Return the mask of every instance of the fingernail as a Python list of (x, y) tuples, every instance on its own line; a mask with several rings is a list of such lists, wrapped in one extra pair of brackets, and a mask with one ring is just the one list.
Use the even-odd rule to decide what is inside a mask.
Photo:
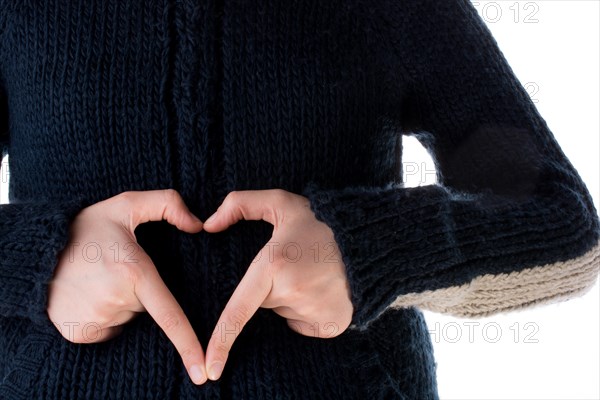
[(191, 213), (190, 212), (191, 217), (195, 220), (194, 221), (202, 223), (200, 222), (202, 222), (195, 214)]
[(220, 376), (222, 372), (223, 368), (223, 363), (222, 363), (218, 361), (216, 362), (215, 362), (210, 366), (208, 374), (210, 379), (213, 380), (217, 380)]
[(217, 212), (213, 213), (205, 222), (205, 223), (209, 223), (216, 219)]
[(193, 365), (190, 369), (190, 376), (192, 380), (195, 384), (201, 384), (205, 382), (206, 380), (201, 368), (199, 365)]

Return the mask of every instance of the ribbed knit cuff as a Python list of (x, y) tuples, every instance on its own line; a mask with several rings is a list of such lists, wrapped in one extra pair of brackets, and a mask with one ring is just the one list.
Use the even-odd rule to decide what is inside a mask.
[(323, 189), (311, 181), (301, 193), (309, 199), (316, 218), (327, 224), (332, 230), (342, 256), (351, 290), (351, 298), (354, 308), (350, 329), (363, 329), (389, 306), (401, 290), (402, 283), (409, 278), (425, 274), (424, 265), (434, 265), (436, 270), (456, 264), (459, 255), (447, 223), (448, 217), (447, 192), (440, 186), (425, 186), (407, 189), (392, 186), (375, 188), (357, 187), (338, 189)]
[(48, 322), (46, 310), (48, 297), (48, 284), (52, 277), (58, 261), (58, 255), (67, 245), (69, 238), (69, 224), (84, 206), (83, 202), (78, 199), (72, 201), (56, 203), (37, 203), (7, 204), (0, 206), (0, 317), (26, 317), (38, 324), (44, 324)]
[[(465, 299), (465, 290), (455, 291), (463, 285), (470, 285), (475, 277), (502, 276), (527, 268), (540, 267), (536, 271), (549, 271), (552, 263), (568, 261), (567, 274), (561, 281), (573, 286), (582, 264), (579, 259), (598, 243), (599, 220), (596, 211), (587, 204), (588, 196), (583, 189), (576, 191), (564, 188), (546, 196), (537, 195), (513, 197), (495, 195), (489, 192), (474, 194), (457, 192), (439, 184), (410, 188), (390, 184), (386, 187), (349, 187), (338, 189), (324, 188), (310, 181), (301, 194), (308, 198), (315, 216), (331, 228), (341, 253), (350, 286), (354, 312), (350, 328), (363, 329), (392, 304), (403, 307), (428, 303), (441, 295), (454, 297), (435, 305), (434, 309), (448, 309), (447, 303), (464, 309), (465, 314), (473, 304), (454, 304)], [(486, 295), (489, 304), (483, 304), (488, 313), (501, 308), (499, 302), (504, 295), (491, 287)], [(432, 295), (432, 291), (445, 288), (454, 288), (444, 294)], [(428, 293), (428, 298), (413, 298), (420, 293)], [(537, 291), (535, 296), (547, 296), (546, 292)], [(510, 283), (504, 282), (504, 287), (510, 287)], [(561, 290), (555, 288), (557, 297)], [(581, 278), (581, 282), (590, 280)]]

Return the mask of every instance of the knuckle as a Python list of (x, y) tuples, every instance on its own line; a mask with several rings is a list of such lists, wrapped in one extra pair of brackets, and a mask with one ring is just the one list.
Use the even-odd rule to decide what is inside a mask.
[(277, 204), (281, 204), (286, 202), (290, 200), (290, 193), (282, 189), (278, 188), (274, 189), (270, 189), (273, 191), (271, 193), (273, 201)]
[(162, 192), (166, 202), (169, 203), (177, 202), (181, 201), (181, 197), (178, 191), (174, 190), (176, 189), (168, 188), (170, 189), (166, 189)]
[(192, 359), (195, 353), (194, 350), (190, 347), (185, 347), (181, 349), (180, 348), (179, 353), (181, 357), (184, 362), (184, 364), (188, 364)]
[(127, 296), (122, 291), (115, 287), (111, 287), (111, 288), (107, 290), (105, 297), (105, 301), (109, 304), (111, 308), (119, 309), (123, 309), (128, 305)]
[(230, 349), (227, 343), (227, 342), (219, 340), (213, 345), (215, 346), (214, 349), (218, 355), (219, 354), (225, 355), (229, 353)]
[(174, 310), (170, 310), (163, 313), (160, 317), (160, 322), (162, 323), (163, 329), (167, 332), (173, 332), (178, 330), (182, 325), (183, 319), (179, 312)]
[(235, 204), (239, 202), (241, 193), (238, 191), (232, 191), (228, 193), (223, 201), (224, 204), (225, 202), (228, 206), (229, 204), (230, 203)]
[(109, 199), (105, 203), (107, 207), (110, 207), (112, 215), (121, 216), (125, 216), (130, 214), (135, 207), (136, 201), (136, 192), (132, 191), (126, 191), (120, 193)]
[(247, 306), (243, 305), (238, 305), (229, 312), (226, 321), (225, 319), (226, 328), (229, 330), (235, 330), (237, 331), (241, 329), (243, 325), (250, 317), (250, 310)]

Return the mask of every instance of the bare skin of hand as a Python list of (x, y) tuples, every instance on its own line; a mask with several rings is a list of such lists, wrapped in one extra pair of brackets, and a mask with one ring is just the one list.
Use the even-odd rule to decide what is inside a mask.
[(206, 382), (207, 377), (203, 350), (191, 325), (177, 301), (164, 283), (150, 258), (137, 243), (134, 231), (138, 225), (150, 221), (165, 220), (184, 232), (195, 233), (202, 231), (202, 222), (190, 212), (177, 192), (169, 189), (138, 192), (125, 192), (83, 209), (76, 217), (71, 225), (71, 238), (67, 247), (61, 254), (54, 276), (49, 286), (49, 295), (47, 311), (49, 318), (66, 339), (75, 343), (88, 343), (105, 341), (117, 335), (122, 329), (122, 325), (134, 318), (137, 313), (147, 311), (170, 339), (181, 356), (184, 364), (193, 382), (199, 384)]
[(309, 206), (309, 200), (305, 197), (279, 189), (265, 190), (235, 191), (228, 194), (213, 216), (205, 221), (203, 228), (206, 232), (221, 232), (240, 220), (264, 220), (274, 226), (272, 238), (256, 256), (223, 310), (206, 350), (206, 367), (209, 379), (215, 380), (219, 378), (237, 335), (248, 321), (259, 307), (269, 308), (286, 319), (289, 327), (300, 334), (322, 338), (330, 338), (339, 335), (349, 327), (353, 312), (349, 286), (340, 253), (331, 230), (324, 222), (318, 221)]

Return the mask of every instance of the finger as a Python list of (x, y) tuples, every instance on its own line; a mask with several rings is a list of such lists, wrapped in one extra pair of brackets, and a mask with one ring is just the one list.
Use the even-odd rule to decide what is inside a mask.
[(203, 384), (206, 380), (206, 374), (203, 350), (191, 325), (177, 301), (155, 270), (142, 278), (135, 284), (135, 292), (139, 300), (171, 341), (181, 356), (190, 377), (195, 384)]
[(219, 232), (241, 220), (263, 220), (270, 223), (276, 227), (278, 226), (282, 216), (283, 203), (287, 200), (290, 193), (280, 189), (270, 189), (268, 190), (256, 190), (234, 191), (229, 193), (225, 198), (215, 213), (205, 221), (203, 229), (210, 232)]
[(253, 263), (243, 277), (229, 300), (218, 321), (207, 348), (206, 361), (209, 380), (217, 380), (221, 374), (229, 353), (235, 340), (245, 325), (261, 305), (270, 292), (272, 285), (272, 277), (267, 263)]
[(202, 228), (202, 223), (188, 208), (179, 193), (172, 189), (166, 189), (164, 190), (138, 191), (125, 192), (121, 194), (127, 199), (130, 212), (130, 221), (126, 222), (131, 225), (129, 229), (134, 230), (139, 224), (151, 221), (158, 221), (165, 220), (179, 229), (189, 233), (198, 233)]

